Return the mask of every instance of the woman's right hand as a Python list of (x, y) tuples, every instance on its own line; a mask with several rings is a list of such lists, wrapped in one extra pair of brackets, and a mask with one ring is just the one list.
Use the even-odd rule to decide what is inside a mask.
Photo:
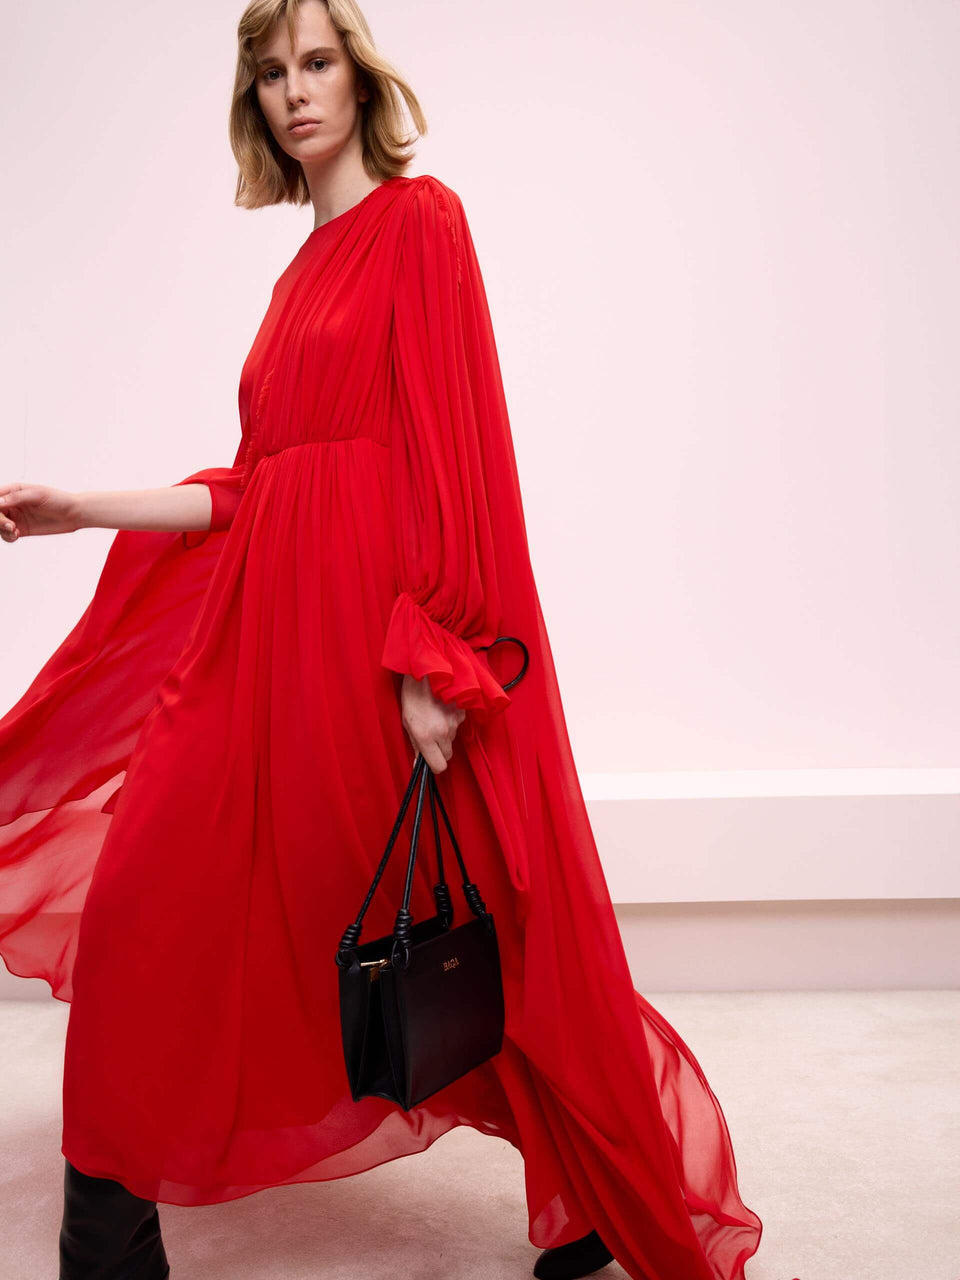
[(24, 482), (0, 483), (0, 539), (11, 544), (20, 537), (73, 532), (80, 528), (75, 494), (49, 486)]

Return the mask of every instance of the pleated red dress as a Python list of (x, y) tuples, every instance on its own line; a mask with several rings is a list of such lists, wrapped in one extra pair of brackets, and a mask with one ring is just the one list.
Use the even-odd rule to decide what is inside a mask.
[[(691, 1049), (633, 986), (575, 769), (531, 564), (500, 368), (476, 251), (458, 195), (430, 175), (392, 178), (309, 235), (278, 280), (239, 381), (241, 440), (233, 466), (200, 470), (179, 482), (209, 484), (214, 507), (210, 533), (117, 532), (86, 612), (0, 724), (0, 953), (14, 974), (43, 977), (70, 1007), (64, 1066), (62, 1153), (84, 1173), (116, 1179), (141, 1197), (189, 1206), (224, 1201), (277, 1185), (341, 1177), (422, 1149), (457, 1124), (506, 1139), (524, 1155), (529, 1241), (542, 1248), (597, 1230), (635, 1280), (737, 1280), (759, 1245), (762, 1222), (741, 1200), (726, 1119)], [(440, 786), (471, 875), (498, 924), (507, 1024), (501, 1053), (407, 1113), (385, 1098), (352, 1102), (342, 1057), (335, 953), (344, 927), (355, 917), (385, 846), (414, 760), (398, 704), (403, 672), (467, 711)], [(364, 940), (392, 931), (406, 867), (401, 839), (364, 920)], [(435, 912), (426, 855), (418, 861), (411, 908), (416, 921)], [(514, 645), (482, 650), (501, 633), (521, 637), (531, 656), (525, 679), (505, 693), (520, 656)], [(450, 883), (459, 923), (464, 909), (456, 876)]]

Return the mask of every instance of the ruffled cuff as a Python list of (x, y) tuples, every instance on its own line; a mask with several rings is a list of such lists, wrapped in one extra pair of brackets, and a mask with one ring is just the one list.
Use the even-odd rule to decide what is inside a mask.
[(384, 667), (419, 679), (429, 677), (430, 686), (436, 697), (470, 711), (474, 720), (483, 723), (507, 707), (511, 700), (491, 671), (484, 658), (465, 641), (436, 622), (404, 591), (395, 598), (380, 661)]

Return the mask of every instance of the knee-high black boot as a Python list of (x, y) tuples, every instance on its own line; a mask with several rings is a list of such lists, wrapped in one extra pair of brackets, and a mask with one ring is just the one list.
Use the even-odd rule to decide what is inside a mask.
[(59, 1240), (60, 1258), (59, 1280), (168, 1280), (170, 1269), (162, 1240), (156, 1202), (137, 1197), (116, 1180), (85, 1175), (66, 1160), (64, 1179), (64, 1208)]
[(596, 1231), (592, 1230), (587, 1235), (567, 1244), (546, 1249), (540, 1255), (533, 1269), (533, 1275), (540, 1280), (575, 1280), (595, 1273), (613, 1261), (613, 1256)]

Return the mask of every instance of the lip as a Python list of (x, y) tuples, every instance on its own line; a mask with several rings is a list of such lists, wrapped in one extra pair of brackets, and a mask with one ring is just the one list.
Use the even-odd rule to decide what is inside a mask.
[(287, 130), (296, 135), (309, 133), (312, 129), (318, 126), (319, 121), (309, 118), (292, 121)]

